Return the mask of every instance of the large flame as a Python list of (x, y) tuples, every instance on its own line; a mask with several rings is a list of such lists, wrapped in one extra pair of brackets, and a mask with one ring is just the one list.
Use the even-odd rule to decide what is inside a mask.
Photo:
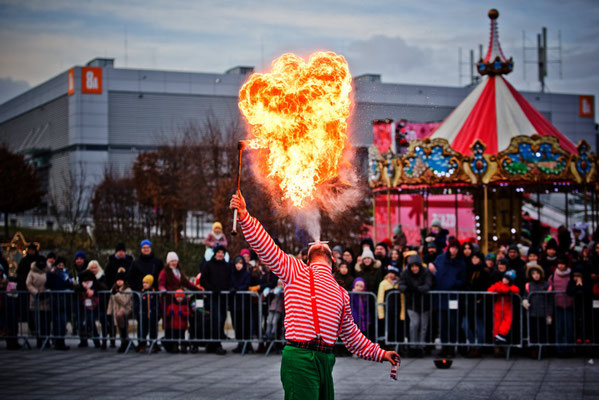
[(268, 178), (274, 178), (282, 191), (284, 199), (289, 199), (295, 207), (302, 208), (312, 199), (319, 185), (338, 176), (339, 166), (347, 136), (347, 119), (350, 113), (351, 77), (347, 63), (343, 56), (330, 52), (318, 52), (311, 55), (307, 63), (301, 58), (293, 54), (285, 54), (273, 61), (271, 73), (254, 73), (239, 91), (239, 108), (251, 126), (254, 139), (247, 141), (251, 148), (264, 149), (266, 154), (261, 160), (261, 169), (266, 169)]

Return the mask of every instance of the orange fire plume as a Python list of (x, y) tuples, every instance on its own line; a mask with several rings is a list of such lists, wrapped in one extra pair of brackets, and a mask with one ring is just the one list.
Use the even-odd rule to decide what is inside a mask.
[(347, 119), (350, 113), (351, 77), (347, 63), (343, 56), (330, 52), (318, 52), (311, 55), (307, 63), (301, 58), (293, 54), (285, 54), (273, 61), (271, 73), (254, 73), (239, 91), (239, 108), (251, 126), (254, 139), (247, 141), (249, 148), (266, 150), (260, 162), (261, 170), (266, 170), (268, 178), (274, 178), (283, 193), (282, 199), (289, 199), (294, 207), (302, 208), (312, 199), (319, 185), (338, 176), (339, 166), (347, 136)]

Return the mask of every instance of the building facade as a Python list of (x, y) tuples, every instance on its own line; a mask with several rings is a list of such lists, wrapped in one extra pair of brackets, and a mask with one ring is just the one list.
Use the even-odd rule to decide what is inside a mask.
[[(61, 184), (65, 175), (85, 172), (86, 184), (93, 186), (101, 180), (105, 170), (109, 168), (122, 173), (130, 169), (138, 153), (168, 142), (188, 124), (202, 125), (209, 119), (218, 122), (223, 128), (242, 119), (237, 105), (239, 88), (253, 71), (252, 67), (236, 67), (222, 74), (114, 68), (114, 59), (97, 59), (91, 61), (85, 66), (76, 66), (8, 101), (0, 106), (0, 142), (7, 144), (11, 150), (25, 153), (44, 172), (46, 189), (51, 192)], [(373, 144), (372, 121), (379, 119), (404, 119), (415, 122), (442, 121), (468, 94), (473, 87), (448, 87), (383, 83), (378, 75), (364, 75), (354, 78), (354, 107), (350, 123), (351, 143), (358, 148)], [(584, 115), (583, 98), (589, 100), (589, 96), (566, 94), (522, 92), (525, 98), (559, 130), (575, 143), (583, 139), (596, 147), (594, 114), (590, 117)]]

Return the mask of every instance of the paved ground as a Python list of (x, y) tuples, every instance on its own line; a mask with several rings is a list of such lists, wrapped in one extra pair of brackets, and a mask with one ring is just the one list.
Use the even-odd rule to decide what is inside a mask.
[[(48, 349), (42, 352), (34, 350), (6, 351), (3, 343), (0, 347), (0, 398), (23, 399), (107, 399), (128, 398), (151, 399), (283, 399), (283, 392), (279, 378), (280, 355), (250, 355), (242, 356), (229, 353), (224, 357), (201, 352), (195, 355), (167, 354), (163, 352), (151, 356), (138, 354), (120, 355), (112, 349), (104, 353), (94, 349), (72, 349), (66, 353)], [(516, 357), (510, 361), (488, 357), (476, 360), (456, 359), (450, 370), (437, 370), (430, 359), (404, 359), (396, 382), (389, 378), (390, 366), (340, 356), (335, 364), (334, 377), (337, 399), (387, 399), (398, 398), (421, 399), (499, 399), (599, 399), (599, 361), (593, 365), (584, 359), (552, 359), (539, 361)]]

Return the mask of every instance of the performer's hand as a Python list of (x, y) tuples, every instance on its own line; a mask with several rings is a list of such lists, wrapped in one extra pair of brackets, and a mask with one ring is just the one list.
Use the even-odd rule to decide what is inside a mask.
[(238, 191), (237, 194), (234, 194), (230, 202), (230, 209), (237, 209), (238, 211), (238, 218), (241, 219), (245, 218), (247, 214), (246, 204), (244, 199), (240, 191)]
[(399, 354), (393, 351), (386, 351), (384, 356), (383, 357), (383, 361), (387, 361), (391, 363), (392, 365), (396, 365), (400, 360), (400, 358)]

